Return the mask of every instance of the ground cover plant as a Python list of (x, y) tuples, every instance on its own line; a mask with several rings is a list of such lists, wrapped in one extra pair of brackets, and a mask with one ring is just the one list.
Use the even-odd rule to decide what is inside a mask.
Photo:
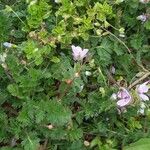
[(0, 0), (0, 146), (2, 150), (103, 150), (149, 150), (150, 144), (150, 104), (149, 100), (150, 76), (150, 0)]

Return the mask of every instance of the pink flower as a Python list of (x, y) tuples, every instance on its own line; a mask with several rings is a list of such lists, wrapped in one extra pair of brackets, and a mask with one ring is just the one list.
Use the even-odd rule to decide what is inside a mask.
[(79, 60), (77, 61), (84, 60), (82, 59), (86, 57), (89, 50), (87, 49), (83, 49), (82, 51), (82, 48), (78, 46), (77, 47), (73, 45), (71, 46), (72, 50), (73, 53), (72, 53), (74, 60)]
[(149, 100), (149, 97), (144, 93), (147, 93), (149, 89), (149, 86), (147, 85), (150, 81), (148, 81), (142, 84), (137, 87), (137, 92), (140, 98), (145, 101)]
[(148, 3), (150, 1), (148, 0), (140, 0), (138, 1), (144, 4)]
[(118, 100), (117, 103), (117, 104), (119, 107), (123, 107), (127, 105), (131, 102), (132, 98), (130, 94), (129, 93), (125, 88), (121, 87), (119, 92), (117, 94), (113, 93), (111, 97), (112, 99), (117, 100)]
[(147, 16), (143, 14), (144, 15), (139, 15), (137, 18), (137, 20), (139, 20), (143, 22), (145, 22), (147, 20)]
[(127, 105), (131, 102), (132, 99), (130, 94), (129, 93), (125, 88), (121, 88), (119, 92), (118, 91), (117, 96), (119, 100), (117, 103), (118, 106), (123, 107)]

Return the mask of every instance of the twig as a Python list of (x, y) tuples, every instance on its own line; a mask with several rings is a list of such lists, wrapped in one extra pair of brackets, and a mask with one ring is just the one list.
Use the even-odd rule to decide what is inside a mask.
[(138, 66), (145, 72), (149, 72), (148, 71), (145, 67), (144, 69), (144, 66), (138, 63), (134, 57), (131, 51), (125, 43), (114, 34), (108, 30), (102, 27), (100, 28), (104, 30), (114, 37), (126, 48), (128, 52), (132, 57), (137, 65)]
[(101, 76), (102, 76), (105, 86), (107, 86), (107, 83), (105, 78), (102, 72), (100, 67), (98, 67), (98, 71)]
[(47, 150), (46, 149), (48, 143), (48, 139), (46, 139), (43, 146), (43, 150)]
[(149, 76), (150, 76), (150, 72), (147, 72), (147, 73), (137, 80), (131, 84), (130, 84), (128, 88), (130, 89), (136, 85), (143, 80)]

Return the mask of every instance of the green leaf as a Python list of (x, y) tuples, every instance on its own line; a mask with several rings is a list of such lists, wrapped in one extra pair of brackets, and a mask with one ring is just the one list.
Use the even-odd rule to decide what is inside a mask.
[(31, 135), (27, 135), (27, 138), (24, 139), (21, 144), (23, 145), (24, 149), (25, 150), (37, 150), (39, 146), (39, 139), (34, 135), (29, 136)]
[(134, 35), (131, 40), (130, 42), (132, 47), (136, 49), (137, 49), (141, 48), (142, 42), (142, 37), (141, 37), (138, 35)]
[(48, 18), (50, 14), (50, 10), (51, 6), (45, 1), (47, 0), (39, 0), (38, 2), (34, 1), (34, 3), (32, 2), (29, 4), (28, 9), (28, 14), (27, 19), (28, 25), (32, 28), (38, 28), (41, 24), (43, 20), (44, 19)]
[(60, 59), (58, 58), (59, 57), (53, 56), (51, 60), (51, 61), (55, 63), (59, 63), (60, 61)]
[(148, 20), (144, 25), (147, 30), (150, 30), (150, 20)]
[(138, 142), (133, 143), (123, 149), (126, 150), (149, 150), (150, 146), (150, 138), (143, 138), (137, 141)]
[(20, 94), (19, 93), (19, 89), (18, 85), (14, 84), (10, 84), (10, 86), (9, 84), (7, 88), (10, 93), (14, 96), (19, 96)]
[(108, 65), (111, 61), (112, 48), (112, 44), (110, 40), (106, 38), (105, 37), (102, 41), (101, 45), (98, 47), (97, 46), (98, 61), (101, 63), (99, 64), (105, 66)]
[(59, 125), (61, 126), (67, 123), (68, 122), (70, 122), (71, 118), (71, 111), (63, 106), (58, 102), (53, 100), (53, 101), (46, 102), (44, 105), (45, 105), (45, 109), (47, 113), (47, 120), (53, 124)]
[(5, 15), (1, 10), (0, 12), (0, 43), (3, 42), (5, 42), (6, 41), (8, 37), (11, 24), (10, 19), (9, 21), (8, 15)]

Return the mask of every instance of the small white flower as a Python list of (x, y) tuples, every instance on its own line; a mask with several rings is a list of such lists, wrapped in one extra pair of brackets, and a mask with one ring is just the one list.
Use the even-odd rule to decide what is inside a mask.
[(37, 52), (38, 50), (38, 48), (36, 48), (35, 47), (34, 52)]
[(60, 0), (54, 0), (56, 4), (57, 3), (60, 3)]
[(8, 42), (4, 42), (3, 45), (6, 47), (10, 48), (14, 45)]
[(87, 49), (82, 49), (81, 47), (72, 45), (71, 47), (72, 49), (73, 54), (72, 52), (73, 58), (76, 62), (77, 59), (77, 61), (81, 61), (86, 57), (89, 50)]
[(142, 101), (140, 106), (142, 109), (146, 108), (144, 101), (143, 103)]
[(141, 114), (144, 115), (145, 109), (146, 107), (144, 102), (141, 102), (140, 107), (140, 109), (136, 112)]
[(91, 76), (92, 73), (90, 71), (86, 71), (85, 74), (87, 76)]
[(125, 35), (120, 33), (119, 36), (124, 38), (125, 36)]
[(113, 100), (117, 100), (117, 94), (113, 93), (111, 96), (112, 101)]
[(145, 110), (141, 108), (138, 110), (138, 113), (142, 114), (143, 116), (144, 114), (144, 112)]
[(137, 18), (137, 20), (139, 20), (143, 22), (145, 22), (147, 20), (147, 16), (143, 14), (144, 15), (139, 15)]
[(111, 66), (110, 71), (112, 74), (115, 74), (116, 70), (114, 66)]
[(87, 147), (91, 145), (90, 144), (88, 141), (84, 141), (84, 145)]
[(29, 6), (33, 5), (37, 3), (37, 0), (34, 0), (30, 2)]
[(84, 85), (82, 85), (81, 84), (79, 93), (82, 92), (82, 91), (84, 87)]

